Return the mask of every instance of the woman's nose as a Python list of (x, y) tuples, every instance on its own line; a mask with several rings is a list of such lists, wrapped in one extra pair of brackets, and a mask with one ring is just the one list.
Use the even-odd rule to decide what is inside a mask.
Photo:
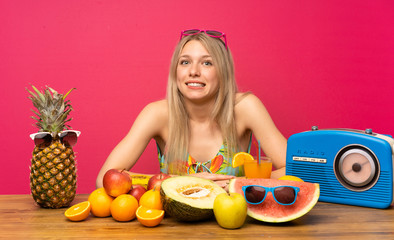
[(190, 68), (190, 76), (196, 77), (194, 76), (200, 76), (200, 69), (198, 65), (199, 64), (192, 64)]

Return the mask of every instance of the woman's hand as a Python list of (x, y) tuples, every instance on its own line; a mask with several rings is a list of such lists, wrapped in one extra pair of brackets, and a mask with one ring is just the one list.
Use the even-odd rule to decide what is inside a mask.
[(228, 175), (216, 174), (205, 172), (198, 172), (200, 173), (188, 174), (191, 176), (198, 177), (214, 181), (217, 184), (228, 192), (228, 190), (229, 180), (235, 178), (235, 176)]

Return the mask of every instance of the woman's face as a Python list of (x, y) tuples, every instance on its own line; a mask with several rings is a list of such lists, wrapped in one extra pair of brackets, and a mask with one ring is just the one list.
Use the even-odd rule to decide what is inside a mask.
[(198, 40), (192, 40), (186, 44), (181, 52), (177, 67), (177, 87), (184, 97), (186, 99), (197, 102), (205, 101), (213, 99), (217, 94), (219, 87), (219, 81), (217, 77), (217, 73), (216, 68), (213, 64), (212, 58), (204, 46)]

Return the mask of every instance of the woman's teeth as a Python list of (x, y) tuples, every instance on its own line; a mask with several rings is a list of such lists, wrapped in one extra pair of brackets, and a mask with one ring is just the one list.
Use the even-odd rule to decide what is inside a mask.
[(196, 83), (192, 82), (194, 83), (187, 83), (188, 86), (195, 87), (203, 87), (206, 85), (202, 83)]

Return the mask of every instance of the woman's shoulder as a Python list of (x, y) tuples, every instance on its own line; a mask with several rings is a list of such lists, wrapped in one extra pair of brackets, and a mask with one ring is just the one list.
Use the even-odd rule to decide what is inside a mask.
[(244, 123), (252, 121), (256, 116), (260, 116), (265, 115), (267, 114), (267, 110), (261, 100), (255, 95), (249, 92), (245, 92), (247, 93), (238, 93), (236, 97), (236, 103), (234, 109), (236, 119)]
[(153, 102), (146, 105), (140, 113), (134, 123), (138, 128), (142, 129), (146, 132), (150, 132), (152, 136), (161, 136), (168, 123), (168, 108), (165, 100), (161, 100)]
[(147, 120), (150, 119), (154, 120), (156, 123), (158, 119), (159, 120), (162, 122), (168, 119), (168, 111), (167, 100), (161, 100), (153, 102), (152, 102), (146, 105), (143, 109), (140, 114), (140, 116), (147, 119)]
[(247, 108), (255, 106), (256, 104), (260, 105), (262, 104), (260, 99), (252, 93), (250, 92), (240, 92), (236, 94), (236, 96), (235, 107), (240, 109), (241, 110), (247, 107)]
[(168, 114), (168, 106), (167, 101), (168, 100), (165, 99), (156, 101), (150, 103), (145, 106), (143, 111), (147, 111), (152, 113), (161, 114)]
[(167, 99), (162, 99), (157, 101), (151, 102), (148, 104), (147, 105), (147, 106), (154, 107), (158, 107), (162, 108), (163, 107), (167, 107), (168, 103)]

